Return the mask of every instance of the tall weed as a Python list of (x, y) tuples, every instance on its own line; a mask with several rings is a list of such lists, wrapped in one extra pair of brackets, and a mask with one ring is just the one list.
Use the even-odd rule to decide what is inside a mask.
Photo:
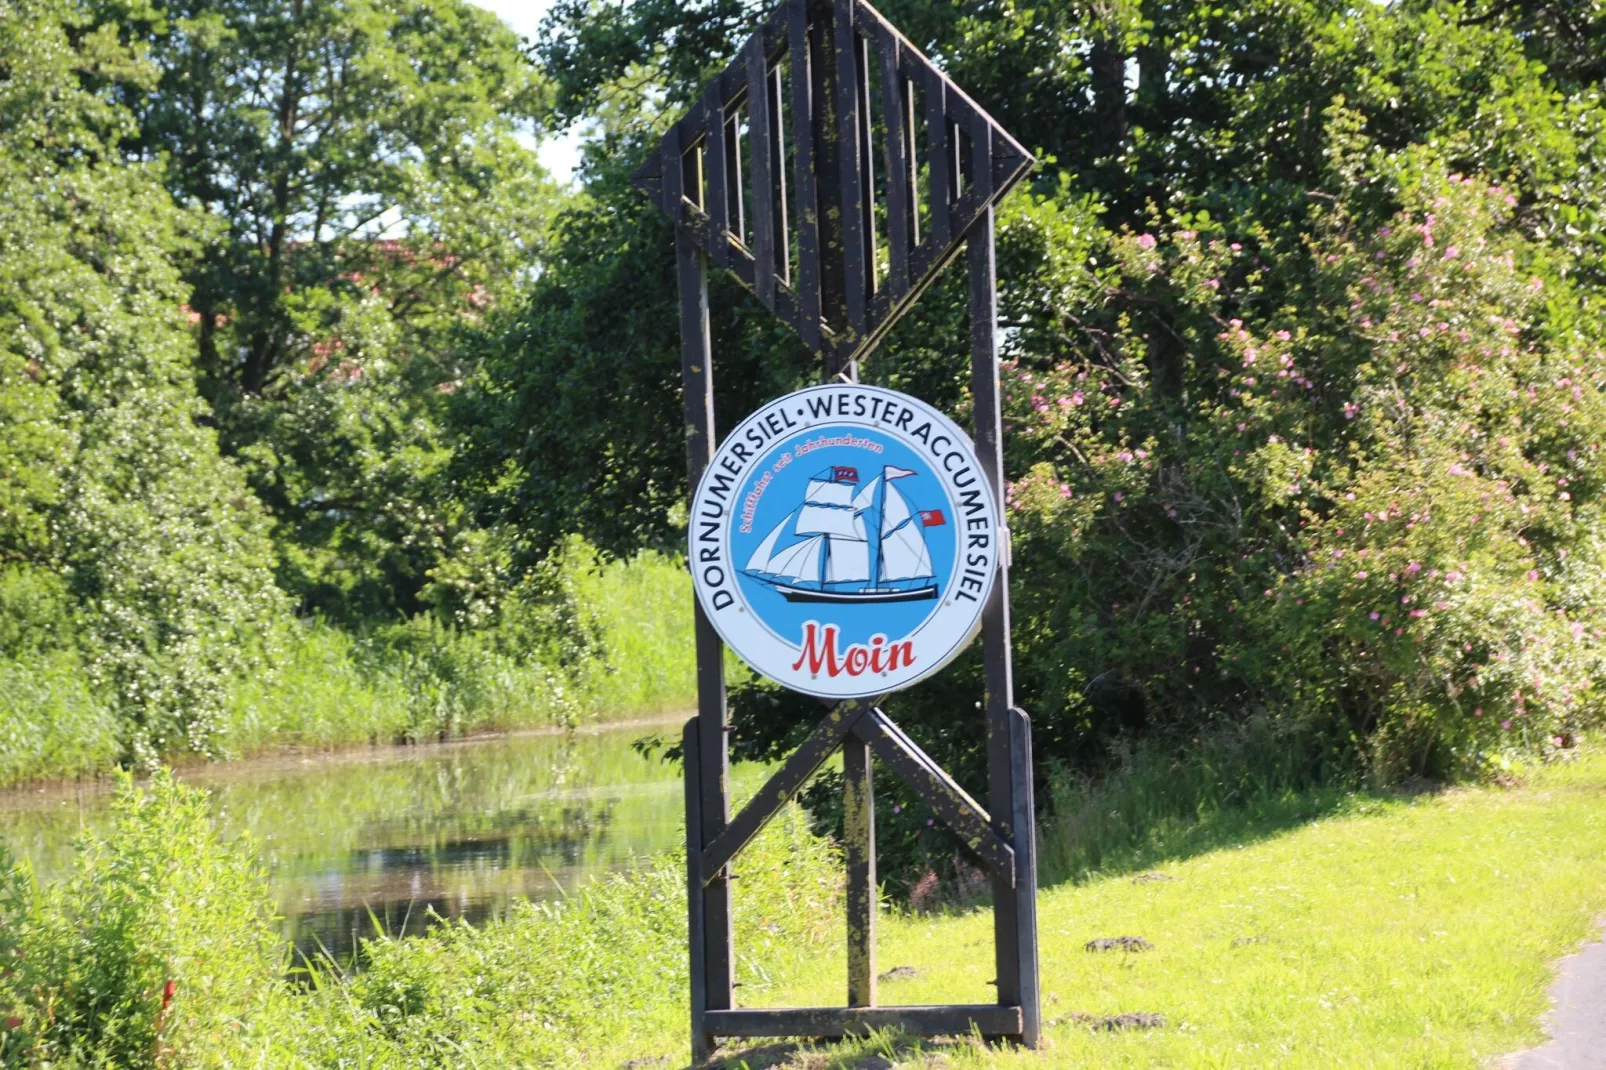
[(36, 891), (24, 867), (0, 859), (0, 951), (8, 959), (0, 973), (0, 1003), (7, 1018), (0, 1049), (7, 1065), (77, 1065), (147, 1067), (225, 1062), (264, 1029), (281, 1028), (269, 1014), (285, 965), (267, 886), (249, 842), (224, 843), (213, 828), (204, 792), (180, 785), (163, 771), (142, 791), (125, 778), (117, 793), (115, 824), (107, 837), (85, 836), (73, 875), (57, 885)]

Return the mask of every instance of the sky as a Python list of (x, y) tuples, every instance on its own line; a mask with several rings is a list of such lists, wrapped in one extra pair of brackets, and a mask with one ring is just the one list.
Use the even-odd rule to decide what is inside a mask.
[[(477, 5), (496, 14), (521, 36), (534, 39), (540, 22), (553, 0), (474, 0)], [(579, 162), (579, 137), (577, 131), (571, 130), (568, 134), (542, 142), (538, 147), (539, 159), (557, 181), (567, 183)]]

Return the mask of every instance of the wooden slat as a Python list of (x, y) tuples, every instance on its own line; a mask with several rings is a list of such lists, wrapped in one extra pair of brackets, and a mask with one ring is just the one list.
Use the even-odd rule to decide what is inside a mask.
[(745, 194), (740, 127), (741, 108), (731, 108), (727, 114), (725, 143), (726, 157), (725, 171), (728, 190), (728, 219), (732, 238), (746, 246)]
[(663, 162), (664, 148), (660, 143), (631, 174), (631, 183), (646, 195), (652, 203), (667, 214), (663, 193)]
[(857, 351), (862, 353), (875, 348), (908, 308), (921, 296), (945, 267), (958, 258), (965, 246), (960, 241), (982, 218), (982, 207), (973, 190), (962, 196), (950, 215), (950, 225), (955, 228), (956, 237), (952, 244), (941, 246), (931, 236), (917, 246), (910, 255), (911, 287), (901, 300), (894, 301), (890, 290), (882, 290), (872, 298), (869, 315), (872, 326), (870, 335), (858, 344)]
[(729, 230), (729, 198), (726, 139), (727, 125), (723, 99), (722, 79), (716, 79), (710, 85), (705, 96), (704, 149), (703, 155), (706, 191), (703, 207), (712, 228), (713, 240), (707, 251), (717, 264), (728, 267), (730, 257), (727, 234)]
[[(871, 75), (871, 56), (869, 39), (858, 35), (856, 47), (858, 88), (860, 96), (858, 112), (860, 120), (858, 125), (859, 137), (858, 153), (861, 167), (862, 209), (862, 225), (865, 238), (866, 288), (865, 294), (867, 302), (878, 288), (878, 237), (875, 219), (875, 204), (876, 192)], [(858, 331), (861, 336), (868, 333), (867, 329)]]
[(798, 301), (798, 328), (805, 345), (817, 351), (821, 345), (821, 293), (820, 289), (818, 204), (813, 157), (813, 118), (812, 83), (807, 0), (789, 0), (786, 5), (792, 86), (792, 121), (798, 225), (798, 270), (793, 285)]
[[(777, 155), (776, 132), (771, 119), (771, 80), (762, 38), (756, 34), (747, 44), (745, 60), (752, 182), (752, 252), (754, 263), (754, 291), (764, 304), (773, 309), (776, 273), (775, 199), (772, 193), (772, 164)], [(783, 244), (781, 258), (784, 271), (785, 252)]]
[(698, 719), (693, 716), (684, 726), (682, 739), (685, 792), (688, 945), (690, 1012), (694, 1062), (703, 1060), (713, 1047), (711, 1036), (705, 1032), (704, 1017), (707, 1010), (707, 978), (705, 961), (704, 890), (700, 872), (701, 792)]
[(865, 1034), (879, 1030), (899, 1030), (916, 1036), (965, 1036), (977, 1030), (986, 1036), (1019, 1036), (1022, 1018), (1019, 1006), (984, 1005), (896, 1006), (865, 1008), (832, 1008), (741, 1009), (709, 1012), (705, 1017), (706, 1027), (714, 1035), (728, 1037), (769, 1037), (773, 1036), (836, 1037)]
[(957, 784), (879, 710), (872, 710), (853, 727), (854, 734), (871, 745), (877, 755), (942, 818), (983, 861), (999, 881), (1007, 881), (1013, 887), (1015, 866), (1013, 850), (994, 830), (985, 811)]
[(948, 81), (929, 68), (922, 72), (926, 131), (928, 147), (928, 187), (926, 191), (931, 229), (927, 242), (940, 250), (954, 240), (949, 219), (952, 154), (949, 138), (949, 121), (945, 104)]
[(916, 183), (908, 127), (912, 104), (912, 88), (899, 72), (898, 51), (902, 46), (898, 41), (883, 42), (879, 52), (885, 125), (885, 151), (887, 186), (890, 301), (895, 305), (910, 290), (909, 253), (914, 241), (913, 235), (918, 225), (914, 218), (914, 192)]
[(661, 165), (662, 209), (672, 222), (678, 223), (681, 217), (680, 209), (683, 199), (684, 166), (681, 158), (682, 152), (678, 129), (672, 128), (663, 141), (660, 149)]
[(837, 88), (838, 171), (839, 206), (841, 211), (843, 292), (846, 328), (854, 341), (867, 335), (867, 316), (869, 263), (865, 216), (871, 207), (864, 177), (869, 161), (863, 160), (861, 125), (870, 118), (862, 113), (861, 66), (862, 50), (853, 26), (853, 0), (833, 0), (832, 5)]
[(771, 153), (770, 166), (773, 193), (772, 204), (773, 237), (777, 260), (776, 275), (783, 284), (791, 285), (788, 183), (785, 165), (785, 115), (783, 107), (783, 74), (778, 64), (767, 77), (771, 139), (770, 144)]
[(1022, 1042), (1031, 1047), (1037, 1047), (1042, 1027), (1037, 935), (1035, 814), (1030, 720), (1024, 711), (1014, 707), (1010, 711), (1011, 737), (1011, 775), (1014, 785), (1014, 820), (1016, 859), (1015, 915), (1017, 952), (1016, 965), (1019, 972), (1019, 1001), (1023, 1011)]
[[(750, 253), (741, 244), (732, 244), (727, 235), (728, 267), (745, 287), (756, 292), (756, 265)], [(789, 288), (776, 286), (773, 309), (774, 313), (801, 332), (801, 324), (805, 322), (798, 309), (795, 296)], [(700, 212), (688, 209), (680, 228), (691, 234), (700, 247), (707, 248), (713, 245), (713, 233), (709, 219)]]
[(870, 749), (863, 740), (851, 735), (843, 743), (843, 847), (847, 873), (846, 892), (847, 920), (847, 1004), (852, 1007), (870, 1007), (876, 1004), (877, 985), (875, 948), (878, 899), (875, 858), (874, 795)]
[(702, 856), (702, 874), (706, 883), (722, 872), (732, 859), (796, 793), (827, 758), (868, 709), (868, 704), (850, 700), (836, 706), (743, 808), (718, 837), (711, 840)]

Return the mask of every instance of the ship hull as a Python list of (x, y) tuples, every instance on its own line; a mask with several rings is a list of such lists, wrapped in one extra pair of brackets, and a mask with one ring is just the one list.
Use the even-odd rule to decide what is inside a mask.
[(789, 601), (805, 603), (874, 604), (928, 600), (936, 598), (939, 589), (935, 584), (904, 590), (824, 591), (776, 584), (774, 588)]

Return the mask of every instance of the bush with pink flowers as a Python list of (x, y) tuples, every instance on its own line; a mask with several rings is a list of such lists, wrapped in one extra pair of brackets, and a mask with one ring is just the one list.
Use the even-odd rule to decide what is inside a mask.
[[(1005, 398), (1014, 451), (1009, 499), (1016, 536), (1024, 679), (1051, 705), (1079, 713), (1090, 732), (1108, 731), (1088, 683), (1110, 671), (1143, 691), (1147, 717), (1189, 724), (1252, 707), (1348, 748), (1381, 779), (1502, 764), (1516, 754), (1568, 746), (1601, 716), (1603, 653), (1601, 498), (1606, 420), (1606, 347), (1565, 262), (1514, 222), (1518, 191), (1449, 171), (1424, 150), (1385, 154), (1355, 136), (1333, 148), (1363, 163), (1368, 181), (1321, 209), (1300, 257), (1281, 256), (1273, 279), (1260, 252), (1277, 238), (1192, 216), (1157, 220), (1149, 232), (1110, 234), (1091, 272), (1064, 209), (1042, 200), (1019, 210), (1013, 248), (1036, 263), (1038, 286), (1056, 267), (1046, 250), (1073, 253), (1065, 274), (1083, 305), (1102, 295), (1137, 311), (1107, 333), (1075, 337), (1048, 293), (1022, 294)], [(1163, 309), (1167, 332), (1157, 337), (1142, 309)], [(1387, 210), (1363, 207), (1383, 193)]]

